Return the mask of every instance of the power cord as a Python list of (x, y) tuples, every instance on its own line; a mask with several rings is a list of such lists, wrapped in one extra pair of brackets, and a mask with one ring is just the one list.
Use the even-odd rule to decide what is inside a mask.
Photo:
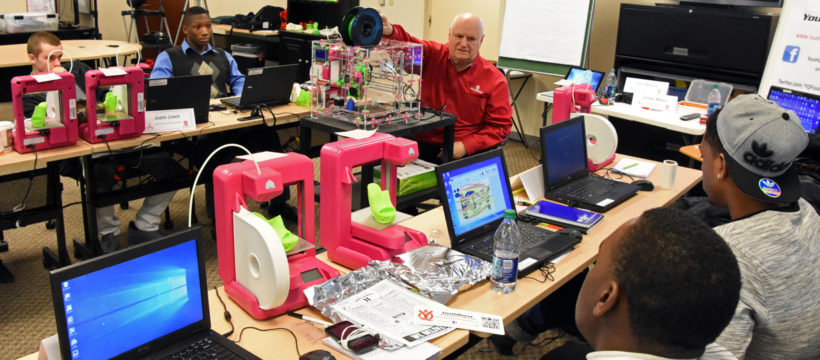
[(531, 279), (540, 283), (545, 283), (549, 280), (550, 281), (554, 281), (553, 273), (555, 272), (555, 265), (551, 262), (547, 263), (544, 263), (538, 270), (544, 278), (540, 279), (535, 277), (529, 276), (524, 277), (527, 279)]
[(29, 181), (26, 192), (23, 197), (20, 203), (13, 208), (11, 212), (19, 212), (25, 210), (26, 206), (26, 201), (32, 187), (33, 180), (34, 176), (34, 172), (37, 168), (38, 154), (35, 145), (31, 144), (33, 145), (28, 145), (28, 147), (34, 150), (34, 157), (35, 155), (34, 164), (32, 170), (32, 172), (29, 177)]
[(282, 330), (286, 331), (293, 337), (294, 341), (295, 349), (299, 358), (302, 356), (301, 352), (299, 351), (298, 340), (294, 332), (287, 328), (260, 328), (252, 326), (248, 326), (243, 328), (240, 330), (238, 339), (233, 342), (237, 343), (241, 342), (242, 336), (245, 330), (256, 330), (262, 332)]
[[(270, 328), (264, 329), (252, 326), (248, 326), (241, 329), (237, 340), (230, 340), (236, 343), (240, 343), (244, 332), (249, 329), (256, 330), (262, 332), (272, 331), (279, 330), (283, 330), (288, 331), (294, 340), (295, 348), (298, 356), (301, 357), (298, 344), (298, 340), (294, 332), (289, 329), (285, 328)], [(225, 303), (222, 299), (216, 286), (215, 285), (214, 289), (216, 293), (217, 297), (223, 308), (223, 314), (224, 318), (228, 321), (232, 330), (222, 335), (228, 338), (233, 334), (235, 330), (231, 315), (227, 308)]]
[(230, 312), (227, 309), (225, 302), (222, 300), (217, 287), (215, 285), (214, 288), (216, 294), (219, 301), (222, 305), (224, 311), (223, 314), (225, 320), (229, 322), (231, 329), (230, 331), (222, 335), (226, 337), (226, 338), (231, 336), (234, 332), (235, 329), (232, 320)]

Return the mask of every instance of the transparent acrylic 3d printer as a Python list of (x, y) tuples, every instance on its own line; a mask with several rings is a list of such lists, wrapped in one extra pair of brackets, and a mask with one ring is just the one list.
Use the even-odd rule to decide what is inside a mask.
[(345, 45), (341, 40), (315, 40), (312, 45), (312, 64), (310, 77), (313, 91), (311, 106), (311, 117), (324, 116), (356, 124), (360, 129), (374, 129), (383, 124), (391, 124), (398, 121), (405, 122), (415, 122), (420, 118), (420, 112), (422, 57), (422, 44), (385, 40), (378, 45), (370, 47), (353, 46)]

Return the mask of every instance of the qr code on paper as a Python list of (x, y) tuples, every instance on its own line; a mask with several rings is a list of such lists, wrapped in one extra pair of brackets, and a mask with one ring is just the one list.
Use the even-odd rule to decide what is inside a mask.
[(481, 317), (481, 326), (486, 329), (493, 329), (498, 330), (500, 327), (499, 322), (494, 319), (487, 317)]

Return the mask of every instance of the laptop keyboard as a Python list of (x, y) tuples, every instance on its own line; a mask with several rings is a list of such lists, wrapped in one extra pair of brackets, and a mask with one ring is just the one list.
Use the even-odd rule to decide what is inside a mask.
[(590, 199), (606, 195), (610, 190), (612, 186), (612, 183), (608, 181), (603, 181), (592, 176), (586, 178), (569, 185), (563, 189), (556, 191), (557, 195), (578, 199)]
[(236, 355), (221, 344), (208, 337), (206, 337), (173, 354), (165, 357), (165, 359), (182, 360), (196, 360), (213, 359), (230, 360), (234, 359), (241, 360), (242, 358)]
[[(520, 248), (520, 254), (538, 245), (554, 234), (550, 231), (527, 223), (518, 222), (519, 232), (521, 241)], [(493, 236), (492, 235), (481, 240), (473, 242), (470, 246), (469, 250), (465, 252), (471, 255), (476, 254), (480, 254), (485, 256), (491, 260), (493, 256), (494, 244)]]

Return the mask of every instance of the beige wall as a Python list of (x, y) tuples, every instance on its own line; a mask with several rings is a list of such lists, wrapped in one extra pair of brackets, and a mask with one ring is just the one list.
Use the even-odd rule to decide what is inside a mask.
[(0, 3), (0, 13), (9, 13), (22, 12), (26, 12), (26, 0), (2, 0)]

